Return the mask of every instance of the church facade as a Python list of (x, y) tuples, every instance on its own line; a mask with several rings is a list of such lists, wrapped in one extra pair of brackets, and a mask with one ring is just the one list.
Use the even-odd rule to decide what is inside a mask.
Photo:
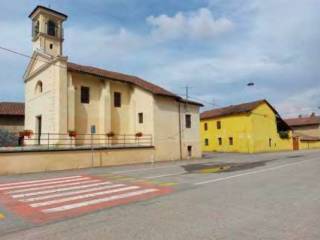
[[(152, 144), (155, 152), (154, 156), (155, 160), (176, 160), (191, 157), (201, 157), (199, 128), (200, 122), (199, 112), (201, 104), (185, 100), (175, 94), (149, 82), (137, 77), (93, 67), (76, 64), (68, 61), (68, 57), (63, 55), (63, 24), (67, 19), (66, 14), (41, 6), (37, 6), (30, 15), (33, 31), (32, 41), (33, 45), (33, 55), (24, 75), (25, 87), (25, 129), (30, 130), (39, 136), (38, 145), (45, 144), (44, 133), (61, 134), (66, 134), (73, 131), (79, 134), (89, 134), (93, 132), (97, 134), (133, 135), (139, 133), (152, 136)], [(64, 139), (56, 139), (56, 143), (64, 143)], [(81, 145), (81, 140), (74, 143)]]

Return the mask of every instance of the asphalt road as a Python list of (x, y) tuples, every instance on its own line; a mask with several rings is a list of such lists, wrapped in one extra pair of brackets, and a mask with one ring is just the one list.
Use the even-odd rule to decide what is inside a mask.
[(258, 154), (254, 155), (236, 154), (209, 154), (203, 159), (171, 163), (82, 170), (0, 177), (0, 184), (22, 181), (32, 181), (42, 179), (67, 177), (77, 175), (96, 176), (104, 178), (117, 184), (126, 183), (134, 184), (139, 183), (150, 184), (169, 188), (173, 191), (165, 195), (105, 208), (76, 216), (66, 215), (55, 221), (36, 224), (29, 220), (10, 210), (10, 202), (0, 201), (0, 239), (99, 239), (118, 240), (135, 239), (158, 240), (167, 239), (188, 240), (201, 239), (272, 240), (276, 239), (283, 240), (320, 240), (320, 151), (300, 151), (302, 152)]

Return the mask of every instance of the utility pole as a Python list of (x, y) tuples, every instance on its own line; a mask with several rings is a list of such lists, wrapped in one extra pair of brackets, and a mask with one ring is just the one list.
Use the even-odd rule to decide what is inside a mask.
[(191, 87), (187, 86), (185, 87), (186, 93), (185, 98), (186, 102), (185, 107), (185, 112), (189, 111), (188, 110), (188, 106), (189, 96), (189, 88)]

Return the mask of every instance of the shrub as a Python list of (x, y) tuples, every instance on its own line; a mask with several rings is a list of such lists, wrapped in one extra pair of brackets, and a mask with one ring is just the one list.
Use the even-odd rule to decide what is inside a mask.
[(0, 129), (0, 147), (9, 147), (18, 146), (19, 138), (17, 135), (6, 130)]
[(289, 137), (289, 132), (287, 131), (280, 131), (279, 134), (280, 138), (284, 139), (288, 139)]

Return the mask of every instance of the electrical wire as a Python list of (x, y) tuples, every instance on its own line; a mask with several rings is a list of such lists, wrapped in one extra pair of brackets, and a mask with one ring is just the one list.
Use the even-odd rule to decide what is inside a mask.
[[(10, 49), (2, 46), (0, 46), (0, 50), (2, 50), (10, 53), (15, 54), (19, 56), (27, 58), (32, 60), (36, 59), (35, 57), (19, 52), (15, 50)], [(57, 63), (51, 65), (62, 68), (66, 69), (68, 68), (59, 64), (58, 66)], [(43, 63), (50, 64), (51, 62), (52, 61), (47, 61), (42, 59), (38, 59), (38, 61), (45, 62)]]

